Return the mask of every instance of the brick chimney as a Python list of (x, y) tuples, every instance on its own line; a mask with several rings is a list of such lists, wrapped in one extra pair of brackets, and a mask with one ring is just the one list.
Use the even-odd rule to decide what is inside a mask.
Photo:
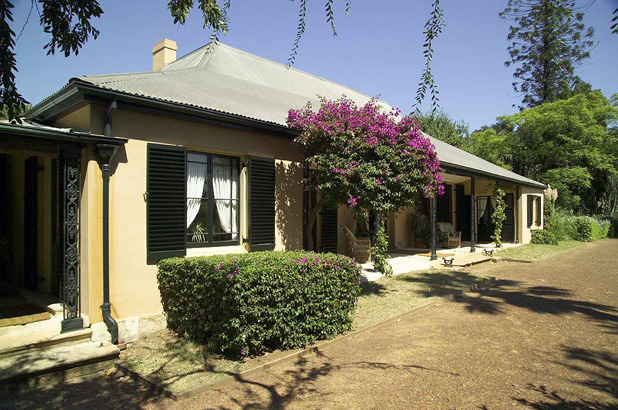
[(161, 70), (164, 66), (173, 62), (176, 60), (177, 46), (176, 42), (168, 39), (164, 39), (159, 42), (155, 44), (152, 51), (153, 55), (153, 71), (157, 71)]

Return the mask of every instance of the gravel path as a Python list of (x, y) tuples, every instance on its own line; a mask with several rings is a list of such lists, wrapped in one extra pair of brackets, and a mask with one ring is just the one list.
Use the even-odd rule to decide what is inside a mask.
[(188, 400), (177, 402), (149, 396), (127, 378), (101, 380), (69, 385), (53, 399), (41, 392), (20, 399), (15, 405), (42, 409), (49, 400), (65, 409), (98, 408), (195, 409), (511, 409), (618, 409), (618, 240), (604, 240), (582, 246), (566, 254), (532, 264), (505, 263), (473, 268), (487, 270), (498, 278), (497, 285), (420, 312), (396, 323), (328, 347), (318, 355), (257, 374)]

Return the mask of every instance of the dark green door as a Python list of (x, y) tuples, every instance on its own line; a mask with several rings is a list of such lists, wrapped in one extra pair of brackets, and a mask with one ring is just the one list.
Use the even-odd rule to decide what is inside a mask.
[(25, 162), (24, 200), (24, 286), (30, 290), (37, 291), (38, 286), (37, 275), (38, 263), (37, 265), (38, 219), (38, 180), (37, 176), (38, 170), (38, 161), (37, 157), (29, 157)]

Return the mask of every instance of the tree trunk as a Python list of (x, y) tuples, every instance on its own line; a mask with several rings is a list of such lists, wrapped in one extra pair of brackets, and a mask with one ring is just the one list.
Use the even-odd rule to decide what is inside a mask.
[(313, 207), (311, 211), (307, 222), (306, 231), (308, 249), (309, 251), (314, 250), (314, 245), (312, 231), (313, 231), (313, 227), (316, 221), (319, 211), (322, 207), (323, 201), (321, 198)]

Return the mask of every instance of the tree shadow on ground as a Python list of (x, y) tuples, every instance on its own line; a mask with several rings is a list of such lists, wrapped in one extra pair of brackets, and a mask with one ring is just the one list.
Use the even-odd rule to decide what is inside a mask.
[[(608, 400), (598, 399), (568, 397), (569, 393), (564, 393), (554, 390), (543, 384), (528, 384), (526, 390), (530, 394), (541, 398), (535, 400), (522, 397), (512, 397), (516, 402), (531, 409), (544, 410), (609, 410), (618, 408), (618, 356), (611, 352), (569, 347), (563, 346), (564, 360), (557, 363), (581, 375), (580, 379), (569, 377), (570, 381), (600, 393)], [(485, 405), (478, 407), (484, 410), (490, 409)]]
[(490, 287), (473, 291), (456, 301), (464, 304), (467, 310), (472, 313), (501, 314), (508, 305), (529, 310), (535, 313), (557, 315), (577, 313), (581, 314), (597, 323), (601, 327), (612, 333), (618, 333), (618, 309), (614, 306), (576, 299), (568, 289), (546, 286), (528, 286), (521, 282), (509, 280), (498, 280)]
[(484, 278), (462, 271), (453, 270), (451, 271), (425, 272), (407, 276), (395, 277), (395, 280), (399, 280), (424, 285), (424, 287), (416, 292), (425, 297), (439, 297), (448, 295), (482, 282)]
[(376, 282), (365, 282), (361, 284), (361, 295), (371, 295), (382, 296), (388, 292), (387, 287), (380, 283)]
[[(271, 410), (284, 409), (296, 398), (313, 394), (318, 394), (322, 397), (329, 394), (322, 391), (318, 391), (315, 386), (316, 381), (336, 371), (353, 369), (358, 371), (373, 370), (390, 371), (388, 370), (411, 372), (423, 371), (437, 372), (454, 377), (459, 377), (459, 374), (426, 367), (418, 365), (396, 365), (388, 363), (364, 361), (342, 365), (333, 365), (331, 359), (319, 350), (317, 356), (328, 361), (320, 364), (311, 364), (307, 358), (299, 358), (294, 364), (294, 369), (286, 371), (283, 376), (277, 382), (270, 384), (253, 380), (250, 376), (246, 378), (241, 375), (233, 375), (236, 380), (244, 385), (242, 397), (230, 397), (231, 401), (242, 410), (265, 409)], [(267, 400), (254, 390), (255, 386), (269, 394)], [(221, 405), (220, 410), (229, 410), (232, 408)]]
[(159, 401), (164, 398), (117, 371), (99, 372), (86, 377), (73, 379), (51, 384), (43, 381), (38, 385), (27, 388), (22, 388), (18, 391), (2, 392), (0, 396), (0, 410), (9, 410), (30, 409), (35, 410), (52, 409), (75, 410), (141, 409), (145, 407), (147, 401), (151, 403)]

